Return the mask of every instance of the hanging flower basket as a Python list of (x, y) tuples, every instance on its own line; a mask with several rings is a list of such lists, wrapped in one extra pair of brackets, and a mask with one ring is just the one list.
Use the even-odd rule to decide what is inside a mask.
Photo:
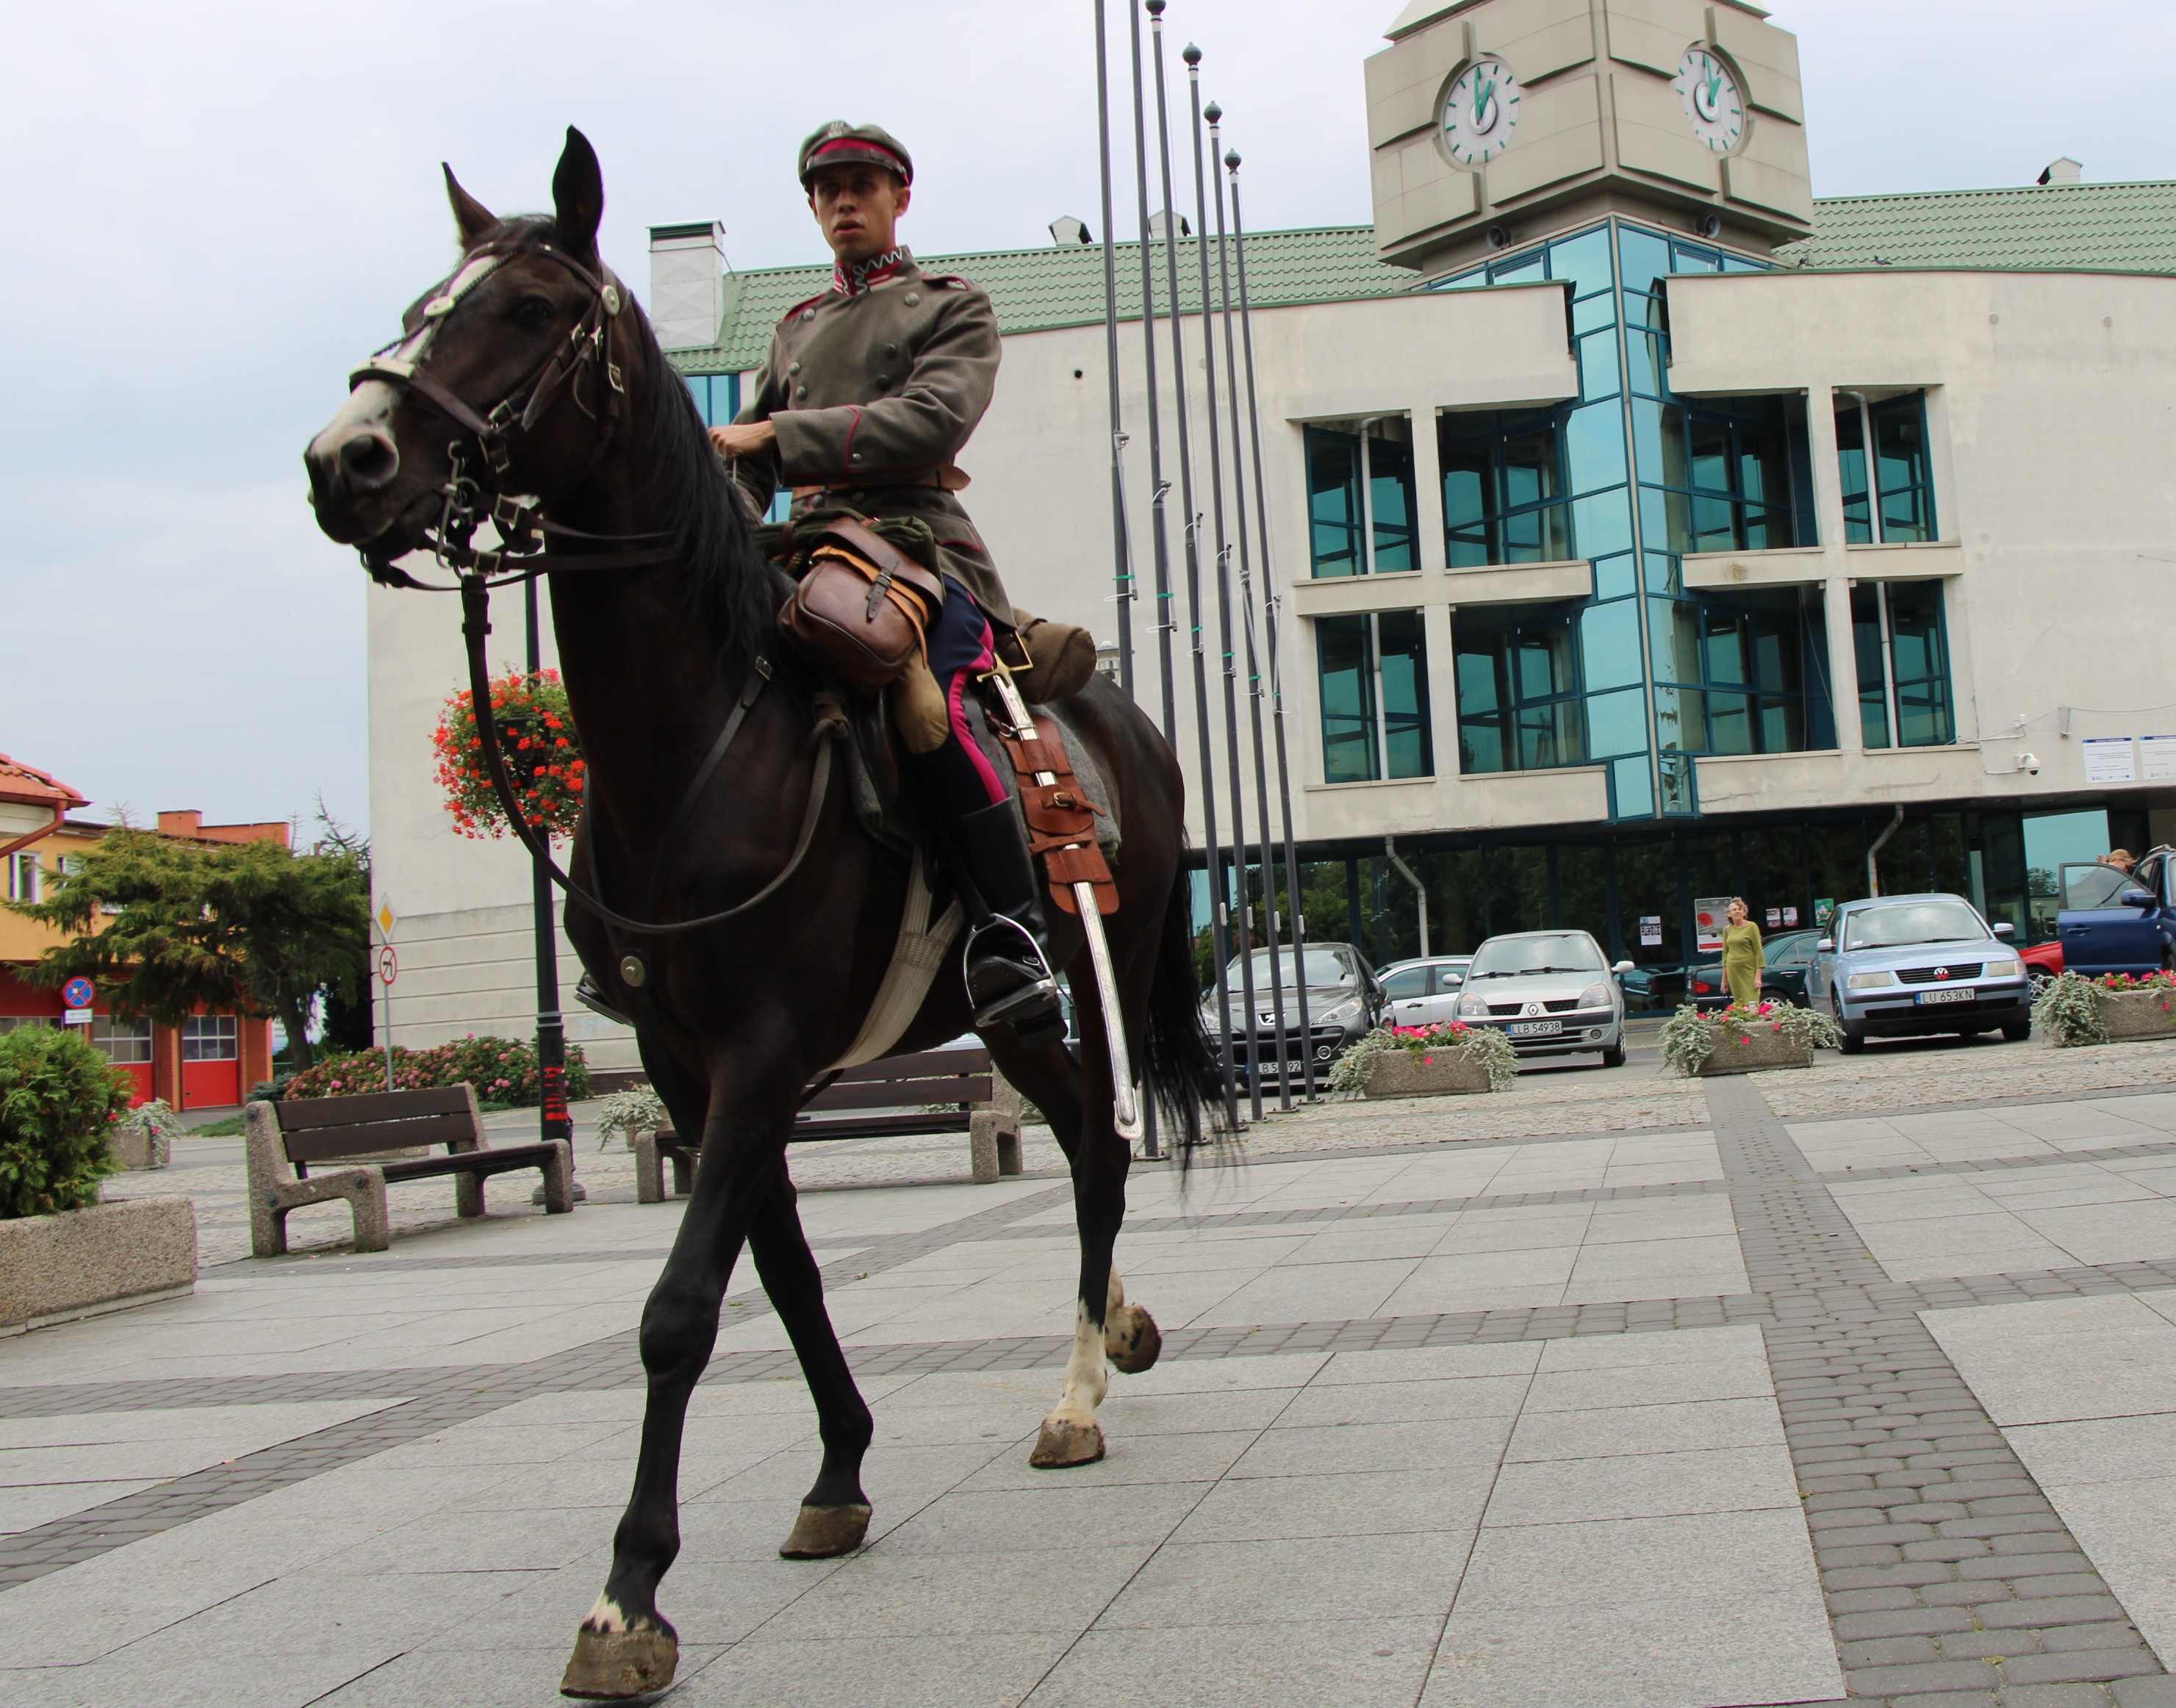
[[(530, 826), (558, 838), (571, 837), (580, 815), (585, 768), (563, 683), (556, 671), (547, 669), (533, 677), (515, 670), (490, 681), (491, 704), (509, 780)], [(510, 829), (490, 777), (471, 694), (464, 690), (446, 700), (432, 737), (438, 775), (457, 835), (480, 840), (503, 838)]]

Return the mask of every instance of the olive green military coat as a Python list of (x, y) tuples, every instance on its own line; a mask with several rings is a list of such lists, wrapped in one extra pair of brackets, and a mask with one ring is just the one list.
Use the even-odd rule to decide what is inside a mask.
[(795, 501), (797, 515), (819, 503), (841, 502), (871, 516), (914, 516), (927, 521), (937, 539), (941, 568), (966, 587), (987, 612), (1007, 621), (1012, 610), (983, 541), (955, 494), (935, 485), (900, 482), (934, 476), (952, 465), (990, 403), (1001, 353), (996, 317), (986, 292), (964, 278), (925, 275), (909, 256), (892, 277), (851, 296), (831, 291), (792, 307), (781, 319), (737, 422), (772, 422), (778, 437), (775, 458), (742, 460), (736, 473), (760, 511), (779, 487), (843, 487)]

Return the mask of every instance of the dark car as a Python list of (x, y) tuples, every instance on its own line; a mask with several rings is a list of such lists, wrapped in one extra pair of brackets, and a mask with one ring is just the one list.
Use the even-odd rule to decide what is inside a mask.
[(2176, 860), (2167, 849), (2156, 849), (2129, 872), (2098, 862), (2065, 863), (2059, 869), (2058, 889), (2060, 905), (2058, 920), (2063, 966), (2089, 976), (2113, 973), (2144, 974), (2176, 968), (2176, 904), (2172, 904), (2172, 884), (2176, 884)]
[(1628, 1009), (1636, 1012), (1673, 1012), (1686, 998), (1689, 969), (1681, 964), (1672, 963), (1636, 966), (1620, 976), (1618, 982), (1626, 999)]
[[(1807, 978), (1822, 933), (1813, 928), (1780, 933), (1764, 939), (1760, 994), (1763, 1000), (1780, 1000), (1796, 1006), (1808, 1006)], [(1695, 1006), (1705, 1011), (1720, 1009), (1728, 1005), (1729, 995), (1719, 960), (1698, 963), (1687, 969), (1689, 995)]]
[[(1310, 942), (1300, 951), (1284, 947), (1276, 952), (1276, 964), (1283, 1003), (1283, 1054), (1288, 1073), (1297, 1078), (1302, 1071), (1303, 1052), (1312, 1055), (1317, 1073), (1325, 1072), (1339, 1054), (1385, 1020), (1386, 1003), (1383, 987), (1364, 955), (1353, 945), (1342, 942)], [(1271, 951), (1254, 949), (1249, 965), (1256, 999), (1252, 1013), (1246, 1009), (1242, 963), (1236, 956), (1227, 968), (1234, 1058), (1244, 1074), (1258, 1058), (1274, 1082), (1280, 1055), (1276, 1006), (1270, 982)], [(1216, 1011), (1216, 990), (1213, 984), (1203, 993), (1203, 1020), (1212, 1039), (1221, 1050), (1227, 1022)], [(1303, 1037), (1299, 1027), (1299, 982), (1304, 977), (1308, 1028)]]

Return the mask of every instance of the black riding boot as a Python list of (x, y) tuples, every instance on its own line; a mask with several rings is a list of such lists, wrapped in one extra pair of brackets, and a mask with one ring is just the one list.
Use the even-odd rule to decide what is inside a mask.
[(1062, 1042), (1065, 1033), (1063, 1008), (1048, 960), (1042, 873), (1030, 853), (1017, 808), (1009, 799), (942, 820), (944, 834), (955, 862), (972, 926), (965, 949), (966, 976), (977, 1027), (1003, 1023), (1012, 1026), (1022, 1044), (1033, 1048)]

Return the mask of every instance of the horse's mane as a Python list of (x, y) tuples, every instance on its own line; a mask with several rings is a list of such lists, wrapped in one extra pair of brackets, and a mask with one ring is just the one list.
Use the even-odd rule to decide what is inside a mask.
[[(693, 615), (702, 624), (724, 665), (736, 677), (748, 667), (775, 628), (776, 605), (769, 566), (757, 546), (746, 504), (711, 443), (688, 389), (667, 360), (642, 308), (623, 286), (621, 316), (650, 380), (630, 384), (624, 442), (643, 477), (639, 491), (666, 520), (683, 564)], [(505, 220), (492, 240), (519, 253), (557, 236), (555, 221), (540, 215)]]

